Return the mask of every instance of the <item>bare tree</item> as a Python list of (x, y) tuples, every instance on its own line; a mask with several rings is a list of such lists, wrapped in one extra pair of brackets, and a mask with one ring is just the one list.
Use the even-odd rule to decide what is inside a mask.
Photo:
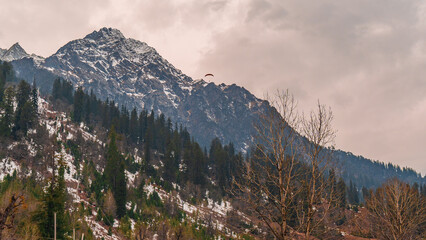
[(374, 221), (375, 231), (380, 239), (390, 239), (394, 240), (399, 239), (424, 239), (426, 230), (425, 231), (426, 221), (426, 201), (425, 197), (420, 195), (417, 189), (411, 187), (407, 184), (395, 179), (393, 179), (376, 190), (367, 201), (366, 205)]
[(296, 103), (293, 96), (287, 91), (283, 92), (279, 92), (272, 98), (267, 97), (273, 107), (269, 112), (259, 114), (259, 122), (255, 126), (257, 133), (258, 143), (255, 150), (255, 160), (247, 162), (241, 178), (233, 180), (233, 185), (232, 192), (235, 196), (246, 204), (250, 209), (266, 226), (273, 235), (278, 239), (285, 239), (290, 238), (291, 230), (289, 226), (290, 210), (293, 200), (300, 190), (295, 181), (300, 175), (298, 164), (299, 137), (296, 131), (300, 123), (299, 117), (296, 111)]
[(23, 194), (19, 193), (21, 194), (12, 194), (9, 200), (4, 209), (0, 210), (0, 240), (2, 239), (3, 232), (5, 229), (10, 230), (16, 227), (15, 224), (14, 220), (16, 216), (19, 209), (23, 206), (24, 202), (24, 198)]
[(117, 208), (116, 204), (112, 191), (109, 189), (106, 194), (103, 207), (105, 211), (106, 214), (108, 214), (108, 218), (111, 217), (115, 218), (116, 214), (116, 210)]
[[(331, 157), (335, 133), (331, 125), (333, 117), (331, 110), (318, 102), (317, 110), (312, 112), (306, 117), (300, 117), (296, 110), (296, 102), (289, 92), (278, 92), (272, 99), (267, 98), (273, 107), (269, 112), (260, 114), (260, 121), (254, 126), (257, 132), (258, 142), (251, 161), (247, 162), (241, 178), (234, 180), (232, 192), (239, 199), (246, 204), (249, 208), (261, 221), (277, 239), (285, 239), (295, 237), (298, 230), (304, 233), (306, 239), (309, 239), (313, 231), (319, 228), (324, 221), (331, 206), (334, 187), (328, 185), (333, 182), (325, 179)], [(291, 220), (294, 220), (296, 211), (298, 222), (297, 229), (293, 229), (289, 224)]]
[[(306, 139), (303, 143), (303, 153), (309, 165), (309, 173), (305, 175), (305, 180), (304, 185), (307, 189), (306, 196), (307, 207), (301, 213), (299, 210), (298, 218), (306, 239), (309, 239), (313, 231), (319, 227), (323, 222), (332, 204), (330, 204), (335, 197), (334, 186), (328, 186), (329, 183), (334, 184), (334, 180), (330, 182), (325, 180), (325, 176), (330, 166), (335, 135), (336, 133), (332, 126), (333, 115), (331, 109), (327, 108), (318, 101), (316, 110), (310, 112), (309, 116), (302, 118), (302, 122), (300, 131)], [(321, 214), (318, 213), (321, 205)]]

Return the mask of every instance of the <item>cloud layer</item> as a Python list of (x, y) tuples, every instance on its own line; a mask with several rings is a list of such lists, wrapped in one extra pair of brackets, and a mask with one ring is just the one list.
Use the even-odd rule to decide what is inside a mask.
[(0, 31), (0, 47), (7, 48), (18, 40), (27, 51), (48, 56), (70, 40), (83, 37), (87, 33), (104, 26), (117, 27), (127, 36), (144, 41), (157, 49), (164, 57), (193, 78), (199, 78), (207, 72), (214, 73), (216, 82), (235, 83), (245, 87), (261, 98), (264, 93), (287, 88), (294, 93), (303, 111), (309, 111), (318, 98), (323, 103), (332, 107), (335, 117), (335, 126), (338, 131), (336, 142), (337, 147), (369, 158), (411, 167), (426, 173), (426, 58), (426, 1), (382, 0), (371, 1), (327, 0), (318, 1), (262, 0), (171, 0), (77, 1), (32, 0), (14, 1), (1, 0), (0, 21), (3, 25)]

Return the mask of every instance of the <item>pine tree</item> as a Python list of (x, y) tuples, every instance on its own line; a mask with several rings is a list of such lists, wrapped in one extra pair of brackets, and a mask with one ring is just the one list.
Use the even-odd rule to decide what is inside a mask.
[(54, 99), (58, 99), (60, 98), (61, 90), (61, 80), (58, 78), (57, 77), (54, 81), (52, 91), (52, 96)]
[(166, 149), (164, 160), (164, 170), (163, 177), (166, 181), (171, 182), (176, 182), (176, 174), (178, 169), (177, 166), (176, 155), (175, 157), (176, 151), (176, 146), (173, 140), (168, 145)]
[(73, 115), (73, 120), (78, 123), (82, 121), (83, 111), (84, 97), (84, 93), (82, 87), (79, 87), (75, 93), (74, 96)]
[(84, 121), (87, 123), (90, 123), (90, 116), (92, 112), (92, 109), (91, 98), (85, 94), (84, 101), (84, 109), (83, 113), (84, 117)]
[(203, 185), (205, 184), (206, 166), (206, 161), (204, 158), (204, 154), (200, 146), (195, 142), (193, 142), (192, 145), (192, 162), (191, 166), (188, 166), (188, 168), (191, 172), (190, 176), (193, 178), (191, 179), (195, 185)]
[(5, 93), (1, 102), (0, 105), (4, 112), (2, 116), (0, 118), (0, 134), (7, 137), (11, 135), (12, 131), (12, 125), (14, 112), (13, 105), (13, 101), (15, 93), (13, 88), (12, 87), (8, 87), (5, 91)]
[(36, 85), (36, 81), (34, 77), (32, 92), (32, 97), (33, 111), (34, 120), (37, 121), (38, 119), (38, 90)]
[(42, 199), (42, 206), (36, 214), (34, 218), (39, 224), (39, 228), (41, 233), (43, 237), (48, 238), (54, 238), (54, 213), (56, 213), (56, 227), (57, 239), (65, 239), (65, 234), (68, 230), (66, 220), (65, 206), (66, 198), (66, 189), (64, 176), (65, 168), (63, 161), (60, 158), (59, 164), (58, 175), (54, 177), (50, 180), (49, 186), (44, 193)]
[(4, 67), (3, 64), (4, 63), (0, 64), (0, 102), (2, 101), (5, 88), (6, 81), (6, 77), (4, 73), (3, 72)]
[(22, 108), (18, 124), (20, 127), (20, 131), (25, 135), (26, 135), (29, 128), (33, 126), (36, 118), (35, 115), (35, 111), (32, 103), (33, 102), (27, 101)]
[(130, 121), (129, 125), (130, 137), (133, 142), (133, 143), (137, 143), (139, 130), (138, 127), (138, 120), (136, 108), (133, 108), (133, 109), (130, 116)]
[(152, 129), (150, 126), (148, 129), (147, 127), (145, 139), (144, 150), (145, 163), (146, 167), (148, 166), (151, 160), (151, 150), (153, 139)]
[(13, 131), (14, 134), (16, 135), (18, 131), (22, 132), (23, 135), (26, 135), (29, 126), (31, 121), (32, 121), (32, 115), (33, 111), (32, 104), (33, 103), (29, 102), (31, 93), (31, 89), (30, 85), (26, 82), (22, 80), (18, 85), (18, 89), (16, 95), (17, 106), (15, 114), (15, 125)]
[(147, 112), (146, 110), (142, 110), (139, 115), (139, 120), (138, 125), (139, 132), (138, 130), (139, 141), (142, 142), (144, 141), (146, 135), (147, 123)]
[(337, 184), (337, 190), (336, 188), (337, 194), (336, 193), (337, 200), (337, 206), (343, 208), (346, 206), (346, 185), (343, 179), (344, 178), (340, 178)]
[(119, 131), (125, 135), (128, 135), (129, 131), (129, 112), (128, 112), (126, 107), (124, 105), (121, 107), (121, 111), (119, 119), (120, 124)]
[(116, 133), (113, 125), (110, 130), (109, 136), (109, 140), (106, 157), (107, 163), (104, 172), (105, 178), (114, 195), (114, 199), (116, 200), (117, 210), (117, 216), (120, 217), (124, 216), (126, 211), (125, 207), (127, 194), (125, 173), (124, 164), (124, 158), (120, 153), (116, 144)]
[(357, 189), (355, 184), (354, 184), (351, 179), (348, 191), (348, 200), (350, 204), (355, 204), (353, 205), (359, 204), (359, 198)]
[(125, 166), (123, 157), (121, 156), (120, 162), (119, 163), (117, 177), (116, 181), (117, 181), (114, 193), (114, 195), (116, 202), (117, 207), (117, 211), (116, 213), (118, 218), (120, 218), (126, 215), (126, 208), (127, 190), (126, 183), (125, 170)]
[(227, 152), (222, 146), (221, 141), (217, 138), (216, 138), (212, 140), (210, 151), (210, 162), (214, 164), (215, 168), (215, 173), (218, 184), (221, 188), (223, 190), (225, 189), (224, 188), (228, 187), (230, 182), (231, 177), (230, 174), (229, 156)]
[(61, 85), (60, 98), (64, 99), (66, 101), (71, 104), (73, 103), (73, 87), (71, 83), (65, 80), (63, 80)]

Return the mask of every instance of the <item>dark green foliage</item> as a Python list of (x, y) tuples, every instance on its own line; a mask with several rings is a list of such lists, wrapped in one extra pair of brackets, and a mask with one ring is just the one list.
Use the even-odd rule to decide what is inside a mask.
[(344, 208), (346, 205), (346, 185), (343, 179), (344, 178), (340, 178), (337, 184), (336, 193), (337, 206), (341, 208)]
[(92, 161), (91, 162), (90, 160), (89, 165), (91, 169), (94, 174), (94, 179), (91, 185), (90, 186), (90, 192), (94, 193), (96, 198), (97, 202), (101, 202), (101, 199), (104, 195), (105, 194), (101, 191), (105, 189), (106, 189), (106, 185), (105, 176), (96, 170)]
[(398, 166), (391, 163), (385, 163), (377, 161), (372, 161), (361, 156), (357, 156), (350, 153), (339, 150), (335, 150), (333, 158), (339, 159), (340, 167), (343, 171), (342, 176), (347, 183), (351, 180), (358, 186), (364, 186), (369, 189), (374, 189), (380, 186), (385, 181), (394, 177), (411, 184), (415, 182), (423, 183), (424, 184), (426, 180), (422, 175), (411, 168)]
[(35, 79), (34, 78), (32, 89), (32, 97), (33, 111), (34, 109), (36, 116), (38, 113), (38, 91)]
[(147, 201), (147, 205), (150, 206), (163, 207), (163, 203), (162, 203), (161, 199), (156, 191), (155, 191), (150, 195), (149, 196), (149, 197)]
[(177, 156), (177, 149), (178, 147), (174, 141), (170, 141), (170, 142), (167, 147), (166, 150), (164, 158), (164, 171), (163, 176), (166, 181), (172, 182), (176, 182), (177, 171), (178, 169), (179, 159)]
[(125, 165), (123, 159), (121, 159), (118, 169), (118, 173), (116, 181), (116, 187), (114, 193), (114, 197), (116, 201), (117, 209), (116, 213), (119, 218), (123, 217), (126, 213), (126, 208), (127, 190), (125, 172)]
[(138, 172), (141, 168), (141, 165), (138, 163), (134, 161), (133, 157), (129, 156), (125, 159), (125, 164), (126, 168), (130, 173), (134, 174)]
[(0, 135), (5, 137), (9, 137), (11, 135), (12, 131), (12, 126), (14, 114), (13, 104), (13, 100), (15, 92), (14, 91), (12, 87), (10, 87), (5, 90), (5, 93), (0, 104), (0, 109), (4, 110), (4, 114), (0, 117)]
[(54, 81), (52, 91), (52, 97), (55, 99), (59, 99), (61, 96), (61, 80), (58, 78), (57, 77)]
[(12, 65), (10, 63), (6, 62), (1, 62), (0, 60), (0, 101), (2, 100), (3, 94), (6, 86), (6, 82), (10, 82), (15, 80), (15, 77)]
[[(67, 140), (65, 144), (66, 147), (70, 149), (71, 153), (74, 157), (74, 165), (77, 166), (78, 166), (82, 158), (82, 155), (79, 149), (79, 147), (77, 143), (75, 141), (71, 140)], [(78, 172), (78, 169), (77, 170)]]
[(55, 100), (59, 99), (70, 104), (74, 103), (73, 102), (73, 87), (71, 83), (65, 80), (61, 80), (60, 78), (56, 78), (54, 81), (52, 91), (52, 96)]
[(4, 101), (3, 100), (3, 97), (5, 93), (5, 91), (7, 87), (6, 83), (15, 80), (15, 77), (12, 65), (10, 63), (6, 62), (1, 62), (0, 60), (0, 102)]
[(138, 124), (138, 118), (136, 108), (134, 108), (131, 113), (130, 118), (129, 129), (130, 133), (130, 137), (132, 141), (136, 143), (138, 140), (139, 127)]
[(119, 218), (125, 215), (125, 208), (127, 193), (126, 183), (125, 172), (124, 158), (119, 151), (116, 144), (116, 133), (114, 128), (112, 125), (109, 135), (109, 141), (107, 149), (106, 158), (106, 165), (104, 173), (106, 181), (108, 185), (112, 190), (117, 207), (117, 211), (116, 213)]
[[(80, 88), (73, 94), (68, 87), (68, 82), (59, 79), (55, 80), (52, 94), (54, 99), (62, 99), (62, 103), (67, 101), (63, 95), (72, 95), (72, 119), (76, 122), (84, 121), (87, 126), (97, 126), (111, 129), (111, 125), (118, 126), (110, 134), (109, 143), (106, 150), (106, 167), (102, 177), (97, 177), (90, 187), (98, 199), (104, 183), (112, 190), (117, 204), (117, 214), (123, 216), (124, 211), (119, 213), (121, 206), (124, 210), (126, 191), (121, 192), (125, 187), (119, 189), (119, 185), (125, 186), (124, 168), (133, 173), (140, 170), (149, 177), (158, 180), (157, 184), (171, 188), (173, 182), (182, 184), (188, 181), (203, 188), (212, 183), (206, 181), (206, 176), (212, 174), (211, 180), (219, 184), (213, 188), (219, 188), (219, 195), (223, 195), (231, 183), (232, 177), (238, 177), (243, 161), (242, 154), (236, 154), (232, 144), (223, 146), (218, 139), (214, 140), (210, 153), (210, 159), (206, 151), (193, 140), (186, 129), (176, 124), (173, 129), (173, 122), (162, 113), (156, 118), (152, 109), (150, 113), (144, 109), (138, 114), (135, 107), (130, 113), (125, 106), (118, 107), (114, 101), (107, 100), (103, 102), (96, 98), (91, 90), (90, 96)], [(118, 134), (126, 139), (124, 146), (138, 148), (143, 154), (143, 166), (134, 162), (133, 158), (124, 158), (118, 150), (116, 142)], [(152, 165), (155, 161), (156, 165), (158, 160), (162, 160), (163, 167), (157, 170)], [(79, 160), (79, 154), (71, 144), (70, 149)], [(158, 181), (161, 177), (165, 181)], [(209, 164), (212, 170), (208, 169)]]
[(351, 204), (355, 205), (359, 204), (359, 194), (355, 184), (351, 181), (350, 180), (350, 184), (348, 190), (347, 188), (348, 202)]
[(145, 165), (149, 165), (151, 158), (151, 151), (153, 139), (152, 133), (152, 129), (151, 128), (147, 128), (146, 133), (144, 147), (145, 152), (144, 153), (145, 161)]
[(34, 126), (37, 121), (37, 109), (35, 109), (36, 105), (34, 105), (34, 101), (32, 98), (33, 94), (30, 85), (26, 82), (22, 80), (19, 84), (17, 89), (16, 96), (17, 106), (15, 114), (15, 124), (12, 132), (15, 136), (20, 133), (26, 135), (29, 128)]
[(205, 183), (205, 178), (207, 171), (206, 157), (205, 157), (203, 152), (199, 145), (195, 142), (194, 141), (191, 143), (191, 147), (184, 149), (184, 157), (186, 165), (187, 175), (188, 180), (193, 182), (194, 184), (199, 185), (204, 185)]
[(79, 87), (75, 93), (74, 96), (74, 102), (73, 109), (74, 107), (73, 116), (73, 120), (78, 123), (82, 121), (83, 112), (84, 108), (84, 93), (81, 87)]
[(232, 177), (240, 175), (240, 169), (242, 168), (242, 164), (243, 158), (242, 154), (235, 154), (235, 150), (233, 144), (231, 143), (222, 147), (222, 145), (219, 139), (215, 137), (212, 141), (210, 148), (210, 152), (209, 156), (210, 162), (214, 167), (214, 173), (218, 184), (221, 188), (223, 190), (230, 187), (232, 181)]
[(46, 191), (43, 195), (42, 200), (42, 205), (34, 217), (34, 220), (39, 223), (39, 228), (43, 237), (49, 238), (53, 238), (54, 234), (54, 213), (56, 213), (56, 225), (57, 239), (65, 239), (65, 234), (68, 230), (66, 218), (65, 206), (66, 198), (66, 190), (65, 181), (64, 177), (65, 167), (61, 159), (60, 162), (60, 166), (58, 170), (58, 174), (52, 178)]

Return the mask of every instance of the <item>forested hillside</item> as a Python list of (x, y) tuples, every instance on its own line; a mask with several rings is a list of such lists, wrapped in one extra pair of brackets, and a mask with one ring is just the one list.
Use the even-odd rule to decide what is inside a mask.
[[(281, 188), (265, 176), (275, 178), (274, 166), (265, 160), (277, 160), (267, 146), (253, 146), (251, 153), (244, 155), (234, 149), (233, 143), (222, 144), (218, 138), (213, 138), (209, 148), (202, 148), (183, 125), (172, 122), (164, 113), (156, 116), (154, 111), (129, 109), (125, 106), (118, 106), (114, 101), (98, 99), (93, 92), (88, 93), (81, 88), (74, 90), (70, 83), (59, 78), (53, 81), (51, 94), (40, 98), (36, 80), (31, 85), (16, 78), (10, 64), (3, 62), (0, 66), (0, 133), (0, 166), (1, 171), (0, 196), (0, 236), (9, 239), (31, 239), (35, 237), (52, 238), (55, 213), (58, 239), (71, 239), (74, 233), (87, 239), (194, 239), (239, 238), (249, 239), (278, 238), (276, 225), (286, 219), (286, 227), (281, 228), (283, 234), (295, 237), (307, 234), (329, 238), (338, 238), (348, 234), (366, 237), (379, 235), (367, 226), (379, 223), (374, 213), (380, 213), (380, 206), (375, 204), (381, 193), (356, 184), (357, 178), (345, 183), (338, 169), (329, 168), (317, 174), (309, 174), (313, 166), (294, 157), (295, 168), (292, 172), (305, 174), (294, 174), (291, 186), (293, 194), (284, 205), (275, 199)], [(426, 185), (418, 183), (408, 187), (408, 193), (418, 192), (410, 198), (425, 204)], [(313, 178), (324, 184), (313, 202), (307, 200), (310, 195), (309, 184)], [(414, 209), (421, 227), (424, 208)], [(424, 228), (411, 228), (409, 234), (424, 235)], [(257, 199), (261, 202), (267, 201), (256, 209), (250, 203), (249, 199)], [(287, 209), (284, 216), (273, 207), (277, 203)], [(312, 212), (311, 221), (300, 221), (308, 217), (309, 209), (320, 209)], [(258, 214), (257, 210), (269, 214), (269, 221)], [(315, 223), (310, 230), (305, 229), (308, 223)], [(360, 219), (355, 212), (370, 217)], [(265, 188), (255, 187), (260, 182)], [(256, 172), (255, 178), (247, 178)], [(251, 170), (247, 166), (258, 166)], [(246, 189), (260, 190), (246, 192)]]

